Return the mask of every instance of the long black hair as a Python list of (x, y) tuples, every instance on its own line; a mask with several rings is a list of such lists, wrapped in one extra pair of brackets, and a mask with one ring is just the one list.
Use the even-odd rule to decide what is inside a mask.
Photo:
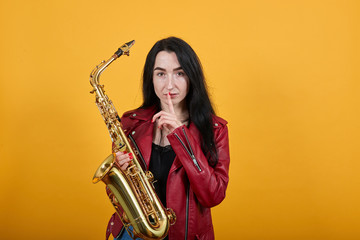
[(174, 37), (169, 37), (156, 42), (148, 54), (145, 63), (143, 73), (143, 103), (140, 108), (149, 107), (155, 105), (159, 111), (161, 109), (160, 100), (156, 95), (154, 90), (153, 79), (154, 65), (157, 54), (161, 51), (174, 52), (183, 70), (189, 78), (189, 91), (186, 97), (186, 103), (189, 113), (189, 121), (193, 122), (199, 131), (202, 137), (201, 146), (205, 155), (209, 157), (209, 164), (214, 167), (218, 161), (218, 159), (214, 139), (212, 115), (215, 113), (208, 95), (207, 88), (204, 75), (200, 61), (194, 50), (182, 39)]

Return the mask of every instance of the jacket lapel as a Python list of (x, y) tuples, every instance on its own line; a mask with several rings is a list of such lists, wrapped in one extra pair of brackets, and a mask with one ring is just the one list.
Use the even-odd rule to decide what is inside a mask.
[(136, 141), (142, 155), (146, 164), (146, 167), (148, 171), (151, 154), (152, 144), (153, 128), (153, 124), (147, 122), (142, 125), (146, 125), (140, 128), (143, 128), (137, 132), (137, 136)]

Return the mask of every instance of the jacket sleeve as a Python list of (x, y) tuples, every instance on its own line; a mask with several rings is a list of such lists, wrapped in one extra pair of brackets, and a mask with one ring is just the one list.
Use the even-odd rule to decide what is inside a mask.
[(175, 152), (182, 164), (188, 176), (190, 184), (200, 204), (206, 207), (212, 207), (217, 205), (224, 199), (229, 178), (228, 175), (230, 158), (229, 153), (228, 129), (226, 124), (215, 124), (214, 132), (216, 145), (218, 156), (218, 164), (214, 167), (210, 166), (207, 159), (202, 150), (199, 142), (199, 138), (191, 134), (190, 130), (184, 126), (182, 126), (176, 129), (170, 134), (167, 137)]

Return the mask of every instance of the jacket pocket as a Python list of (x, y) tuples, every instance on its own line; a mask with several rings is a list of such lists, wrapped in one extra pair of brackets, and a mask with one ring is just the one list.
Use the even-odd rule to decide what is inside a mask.
[(214, 233), (212, 226), (209, 230), (204, 233), (200, 234), (196, 234), (195, 237), (196, 240), (213, 240), (215, 239), (214, 234)]
[(211, 226), (207, 231), (201, 234), (196, 234), (195, 237), (196, 240), (214, 240), (214, 236), (213, 227)]

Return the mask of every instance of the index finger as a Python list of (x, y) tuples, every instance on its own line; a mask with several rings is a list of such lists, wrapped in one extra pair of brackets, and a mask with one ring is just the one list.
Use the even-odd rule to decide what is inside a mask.
[(172, 101), (171, 100), (170, 91), (167, 95), (167, 99), (170, 113), (175, 114), (175, 113)]

